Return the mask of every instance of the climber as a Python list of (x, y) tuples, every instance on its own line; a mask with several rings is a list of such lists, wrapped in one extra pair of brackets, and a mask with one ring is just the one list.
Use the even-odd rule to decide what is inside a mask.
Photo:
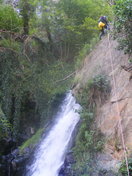
[(110, 30), (109, 29), (108, 21), (106, 17), (107, 16), (101, 16), (98, 21), (98, 26), (100, 30), (100, 34), (99, 36), (100, 40), (105, 33), (104, 29)]

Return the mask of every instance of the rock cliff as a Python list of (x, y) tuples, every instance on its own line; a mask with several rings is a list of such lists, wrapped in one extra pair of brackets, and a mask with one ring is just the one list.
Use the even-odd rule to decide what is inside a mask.
[(107, 75), (110, 81), (111, 85), (111, 93), (109, 98), (104, 104), (97, 106), (96, 118), (95, 123), (96, 128), (101, 130), (101, 131), (106, 137), (105, 147), (102, 153), (98, 154), (97, 158), (99, 167), (101, 167), (104, 169), (111, 169), (116, 171), (119, 167), (120, 163), (124, 158), (124, 148), (122, 142), (122, 135), (123, 135), (126, 151), (128, 153), (128, 157), (132, 152), (132, 79), (130, 79), (131, 73), (126, 71), (122, 69), (121, 65), (128, 65), (128, 55), (124, 55), (123, 51), (117, 49), (118, 45), (117, 41), (112, 39), (107, 36), (102, 39), (103, 40), (98, 43), (95, 48), (85, 59), (81, 68), (77, 73), (75, 79), (78, 81), (73, 91), (76, 95), (90, 79), (96, 75), (103, 74)]

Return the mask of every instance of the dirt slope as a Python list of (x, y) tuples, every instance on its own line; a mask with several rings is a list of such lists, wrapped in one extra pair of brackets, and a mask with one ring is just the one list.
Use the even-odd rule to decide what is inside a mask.
[[(107, 141), (106, 140), (105, 148), (103, 153), (98, 155), (99, 165), (105, 169), (109, 169), (116, 170), (120, 162), (124, 157), (124, 155), (121, 137), (121, 130), (119, 126), (119, 122), (121, 118), (121, 121), (126, 148), (129, 155), (132, 153), (132, 79), (129, 81), (130, 73), (121, 68), (121, 65), (128, 65), (128, 55), (124, 55), (122, 51), (117, 50), (118, 44), (116, 40), (108, 39), (108, 36), (101, 41), (99, 43), (96, 47), (85, 59), (82, 68), (78, 72), (75, 79), (79, 81), (73, 91), (76, 95), (79, 91), (88, 81), (90, 79), (96, 75), (101, 74), (105, 74), (109, 77), (111, 84), (111, 88), (112, 88), (110, 97), (105, 104), (97, 109), (97, 115), (95, 123), (97, 128), (99, 128), (106, 137)], [(117, 106), (116, 102), (118, 102), (119, 112), (118, 116), (117, 110)], [(113, 67), (111, 63), (113, 59)], [(115, 79), (115, 85), (113, 79)]]

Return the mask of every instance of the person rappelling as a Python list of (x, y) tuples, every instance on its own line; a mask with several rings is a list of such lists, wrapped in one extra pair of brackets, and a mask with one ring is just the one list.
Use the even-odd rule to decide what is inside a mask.
[(100, 34), (99, 37), (101, 41), (102, 36), (105, 35), (105, 29), (109, 30), (109, 26), (108, 21), (106, 16), (101, 16), (98, 21), (98, 26), (100, 30)]

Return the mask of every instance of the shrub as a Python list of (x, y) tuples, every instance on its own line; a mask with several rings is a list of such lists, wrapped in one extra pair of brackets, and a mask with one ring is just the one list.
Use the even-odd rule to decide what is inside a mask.
[(11, 6), (7, 5), (0, 5), (0, 30), (4, 30), (16, 32), (20, 31), (20, 30), (22, 23), (21, 19), (18, 14)]
[(131, 21), (132, 17), (132, 11), (131, 0), (117, 0), (116, 3), (115, 7), (114, 5), (115, 17), (115, 28), (117, 32), (117, 33), (121, 33), (122, 34), (121, 37), (118, 36), (119, 39), (120, 37), (120, 45), (121, 43), (120, 47), (121, 49), (124, 48), (125, 52), (130, 53), (132, 53), (132, 25)]
[[(127, 176), (128, 174), (127, 170), (126, 163), (124, 160), (119, 170), (119, 173), (123, 174), (121, 175), (123, 176)], [(129, 158), (128, 163), (129, 168), (130, 176), (132, 176), (132, 158)]]
[(96, 103), (96, 100), (100, 100), (102, 104), (108, 96), (110, 92), (110, 84), (108, 79), (107, 79), (105, 75), (99, 75), (93, 78), (93, 79), (88, 82), (88, 84), (90, 95), (91, 100), (89, 101), (95, 101)]
[(1, 106), (0, 108), (0, 138), (8, 137), (8, 134), (9, 136), (11, 129), (12, 131), (12, 127), (10, 123), (5, 116), (1, 109)]
[(93, 78), (94, 79), (89, 80), (87, 84), (83, 89), (81, 93), (78, 97), (79, 103), (83, 106), (85, 107), (83, 108), (92, 108), (90, 107), (94, 108), (98, 101), (101, 101), (102, 104), (104, 100), (105, 102), (105, 99), (109, 96), (110, 92), (110, 83), (106, 76), (107, 75), (98, 75)]

